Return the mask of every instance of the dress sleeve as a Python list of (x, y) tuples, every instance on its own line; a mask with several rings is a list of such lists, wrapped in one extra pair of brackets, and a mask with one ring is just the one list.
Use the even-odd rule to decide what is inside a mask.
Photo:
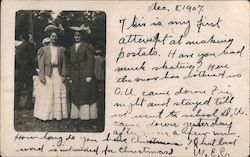
[(87, 48), (87, 73), (86, 73), (87, 75), (85, 76), (90, 77), (92, 78), (93, 77), (94, 69), (95, 58), (94, 57), (94, 47), (91, 45), (93, 44), (89, 44)]
[(66, 55), (66, 50), (67, 49), (63, 48), (62, 55), (62, 76), (66, 77), (67, 75), (67, 71), (66, 62), (67, 64)]
[(71, 50), (70, 52), (71, 48), (68, 48), (66, 51), (66, 56), (65, 54), (66, 60), (66, 76), (69, 77), (71, 76), (71, 59), (70, 61), (71, 54)]
[(15, 48), (15, 65), (16, 69), (21, 69), (22, 65), (22, 63), (25, 61), (23, 61), (21, 52), (22, 52), (20, 47), (19, 46)]
[(38, 51), (37, 56), (38, 63), (39, 73), (39, 79), (41, 80), (45, 80), (45, 73), (44, 58), (44, 51), (41, 47)]

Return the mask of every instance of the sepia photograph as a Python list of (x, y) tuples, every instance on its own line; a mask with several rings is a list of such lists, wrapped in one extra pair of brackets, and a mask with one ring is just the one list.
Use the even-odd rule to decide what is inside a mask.
[(14, 112), (14, 127), (16, 131), (25, 132), (100, 132), (104, 131), (105, 114), (105, 66), (106, 44), (106, 14), (102, 11), (72, 11), (50, 10), (20, 10), (16, 12), (15, 23), (15, 53)]

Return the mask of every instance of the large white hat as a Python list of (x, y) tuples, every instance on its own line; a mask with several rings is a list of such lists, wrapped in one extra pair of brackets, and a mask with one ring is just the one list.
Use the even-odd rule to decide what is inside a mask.
[(75, 26), (69, 27), (70, 29), (76, 31), (80, 31), (78, 32), (84, 31), (89, 34), (91, 33), (90, 27), (88, 25), (87, 27), (83, 24), (80, 26)]
[(44, 32), (49, 32), (58, 31), (60, 29), (54, 25), (50, 24), (51, 25), (46, 26), (44, 30)]

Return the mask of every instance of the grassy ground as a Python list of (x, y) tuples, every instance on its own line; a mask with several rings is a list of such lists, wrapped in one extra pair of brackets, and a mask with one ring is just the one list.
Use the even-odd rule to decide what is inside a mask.
[(99, 132), (103, 131), (103, 121), (99, 122), (99, 124), (97, 124), (95, 123), (97, 122), (77, 120), (67, 119), (56, 121), (58, 120), (44, 121), (38, 119), (33, 116), (33, 110), (22, 110), (20, 111), (15, 111), (15, 123), (14, 121), (15, 129), (16, 131), (35, 132)]
[(33, 109), (30, 110), (26, 109), (19, 110), (14, 112), (14, 123), (15, 129), (16, 131), (31, 132), (102, 132), (104, 129), (105, 116), (104, 115), (104, 92), (98, 101), (98, 107), (99, 111), (98, 115), (99, 117), (97, 121), (88, 121), (78, 120), (66, 119), (58, 121), (56, 120), (47, 121), (43, 121), (38, 119), (33, 116)]

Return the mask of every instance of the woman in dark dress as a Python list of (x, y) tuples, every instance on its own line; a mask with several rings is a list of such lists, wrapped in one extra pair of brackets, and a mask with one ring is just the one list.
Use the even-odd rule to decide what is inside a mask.
[(72, 30), (74, 30), (74, 36), (75, 44), (69, 48), (70, 62), (70, 78), (72, 81), (72, 100), (70, 118), (73, 119), (90, 120), (97, 119), (98, 115), (97, 114), (96, 91), (96, 85), (94, 75), (94, 61), (95, 63), (94, 54), (94, 50), (93, 45), (82, 41), (82, 36), (84, 32), (89, 32), (88, 27), (81, 26), (83, 27), (71, 27)]

